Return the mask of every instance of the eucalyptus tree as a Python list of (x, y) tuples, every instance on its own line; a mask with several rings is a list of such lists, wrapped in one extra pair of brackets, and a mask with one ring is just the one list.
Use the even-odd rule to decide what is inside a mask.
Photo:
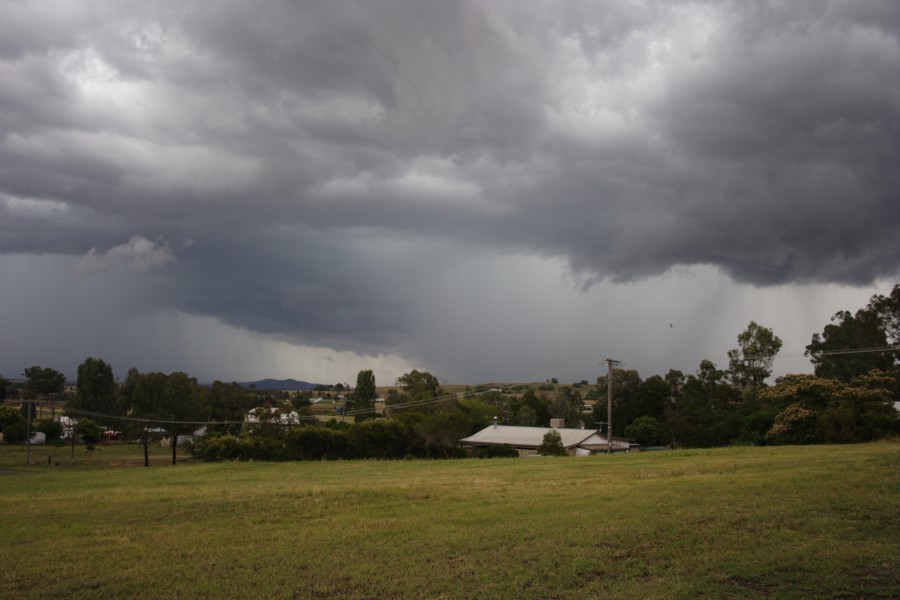
[(765, 380), (771, 375), (774, 359), (782, 346), (782, 340), (774, 334), (772, 329), (763, 326), (751, 321), (744, 332), (740, 333), (737, 338), (739, 347), (728, 351), (729, 365), (729, 377), (732, 382), (744, 389), (750, 387), (759, 388), (765, 385)]

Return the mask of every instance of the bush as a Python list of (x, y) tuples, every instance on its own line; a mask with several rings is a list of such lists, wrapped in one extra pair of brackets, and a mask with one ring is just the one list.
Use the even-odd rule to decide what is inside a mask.
[(62, 433), (62, 426), (58, 421), (50, 420), (43, 420), (38, 423), (37, 430), (45, 434), (47, 442), (49, 443), (59, 439)]
[(346, 431), (320, 426), (303, 426), (289, 432), (286, 436), (284, 446), (286, 460), (332, 460), (349, 457), (349, 440)]
[(538, 448), (537, 451), (541, 456), (564, 456), (567, 454), (562, 442), (559, 432), (554, 429), (546, 433), (543, 438), (542, 443)]
[(517, 450), (508, 445), (490, 446), (479, 448), (475, 453), (476, 458), (518, 458), (519, 454)]
[(23, 442), (26, 440), (27, 432), (27, 425), (24, 419), (20, 419), (5, 426), (3, 430), (4, 439), (7, 443), (12, 444)]
[(662, 444), (663, 438), (662, 426), (656, 418), (648, 416), (639, 417), (624, 430), (625, 437), (634, 440), (642, 446), (658, 446)]

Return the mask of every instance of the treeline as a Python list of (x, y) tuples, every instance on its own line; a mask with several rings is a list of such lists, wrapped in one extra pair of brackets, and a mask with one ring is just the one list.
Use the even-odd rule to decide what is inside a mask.
[[(457, 458), (465, 456), (457, 441), (488, 425), (489, 420), (485, 416), (494, 412), (477, 399), (458, 400), (452, 409), (445, 407), (438, 412), (402, 412), (386, 418), (368, 419), (353, 423), (331, 420), (327, 422), (314, 421), (297, 426), (279, 427), (254, 426), (237, 435), (214, 432), (200, 439), (193, 447), (194, 456), (205, 461), (246, 460), (285, 461), (296, 460), (383, 459), (424, 458)], [(483, 457), (503, 455), (502, 449), (482, 453)]]
[[(245, 389), (236, 383), (217, 382), (204, 387), (186, 373), (144, 373), (132, 368), (121, 385), (116, 385), (110, 364), (90, 357), (79, 366), (75, 393), (62, 395), (63, 376), (54, 370), (34, 366), (26, 370), (26, 394), (33, 398), (66, 397), (66, 413), (78, 418), (80, 428), (95, 421), (104, 428), (122, 430), (128, 438), (146, 440), (153, 430), (163, 429), (173, 438), (192, 434), (199, 423), (207, 424), (206, 435), (194, 443), (194, 452), (202, 460), (303, 460), (418, 457), (445, 458), (462, 455), (457, 441), (492, 423), (547, 427), (552, 419), (563, 419), (568, 427), (597, 428), (607, 434), (607, 378), (602, 375), (592, 387), (584, 381), (566, 387), (552, 380), (532, 388), (444, 394), (435, 375), (415, 370), (400, 377), (384, 399), (384, 414), (375, 414), (376, 384), (372, 370), (360, 371), (354, 388), (333, 386), (345, 394), (343, 415), (353, 416), (354, 423), (314, 415), (308, 394), (288, 395)], [(674, 370), (642, 379), (636, 370), (612, 370), (613, 434), (648, 446), (707, 447), (740, 444), (785, 444), (862, 442), (900, 434), (900, 419), (893, 403), (900, 400), (900, 283), (887, 296), (875, 295), (862, 310), (838, 312), (805, 350), (815, 368), (815, 375), (788, 375), (770, 386), (766, 383), (782, 343), (772, 330), (752, 321), (737, 337), (737, 347), (728, 352), (728, 366), (722, 370), (710, 360), (703, 360), (694, 374)], [(23, 403), (21, 409), (0, 408), (0, 428), (7, 442), (22, 440), (28, 407), (36, 418), (34, 403)], [(62, 433), (51, 419), (39, 419), (33, 430), (46, 430), (49, 438)], [(9, 384), (0, 379), (0, 391), (9, 396)]]
[[(643, 380), (635, 370), (613, 371), (613, 432), (646, 445), (667, 445), (675, 447), (708, 447), (738, 444), (784, 444), (864, 442), (900, 434), (900, 415), (893, 405), (900, 397), (900, 283), (887, 295), (874, 295), (867, 306), (855, 312), (839, 311), (821, 333), (814, 334), (805, 352), (814, 366), (814, 375), (789, 375), (777, 380), (774, 386), (766, 385), (774, 359), (783, 343), (772, 331), (753, 322), (738, 337), (738, 347), (730, 351), (728, 369), (720, 369), (711, 361), (703, 360), (695, 374), (686, 375), (677, 370)], [(596, 405), (593, 418), (605, 421), (607, 405), (605, 398)], [(597, 383), (606, 386), (606, 377), (600, 377)]]

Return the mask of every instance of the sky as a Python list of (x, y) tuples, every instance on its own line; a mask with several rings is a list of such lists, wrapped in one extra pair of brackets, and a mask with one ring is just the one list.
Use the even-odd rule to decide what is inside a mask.
[(900, 277), (900, 6), (892, 0), (651, 1), (404, 0), (72, 2), (0, 0), (0, 374), (14, 379), (32, 364), (54, 368), (71, 376), (89, 355), (109, 362), (121, 380), (128, 369), (186, 372), (202, 381), (292, 378), (321, 383), (354, 383), (359, 369), (373, 369), (380, 386), (413, 369), (428, 370), (447, 383), (596, 379), (611, 357), (647, 376), (673, 368), (693, 373), (704, 358), (727, 367), (727, 352), (751, 320), (771, 328), (784, 342), (774, 374), (812, 371), (803, 349), (836, 311), (861, 309), (875, 293), (887, 293)]

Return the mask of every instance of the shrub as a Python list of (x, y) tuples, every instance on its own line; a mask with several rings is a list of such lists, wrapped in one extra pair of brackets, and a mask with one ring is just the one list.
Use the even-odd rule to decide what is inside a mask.
[(546, 433), (543, 438), (542, 443), (537, 450), (541, 456), (562, 456), (566, 455), (566, 451), (563, 445), (559, 432), (554, 429)]
[(474, 455), (478, 458), (516, 458), (520, 455), (515, 449), (508, 445), (503, 445), (493, 446), (489, 446), (478, 449)]

